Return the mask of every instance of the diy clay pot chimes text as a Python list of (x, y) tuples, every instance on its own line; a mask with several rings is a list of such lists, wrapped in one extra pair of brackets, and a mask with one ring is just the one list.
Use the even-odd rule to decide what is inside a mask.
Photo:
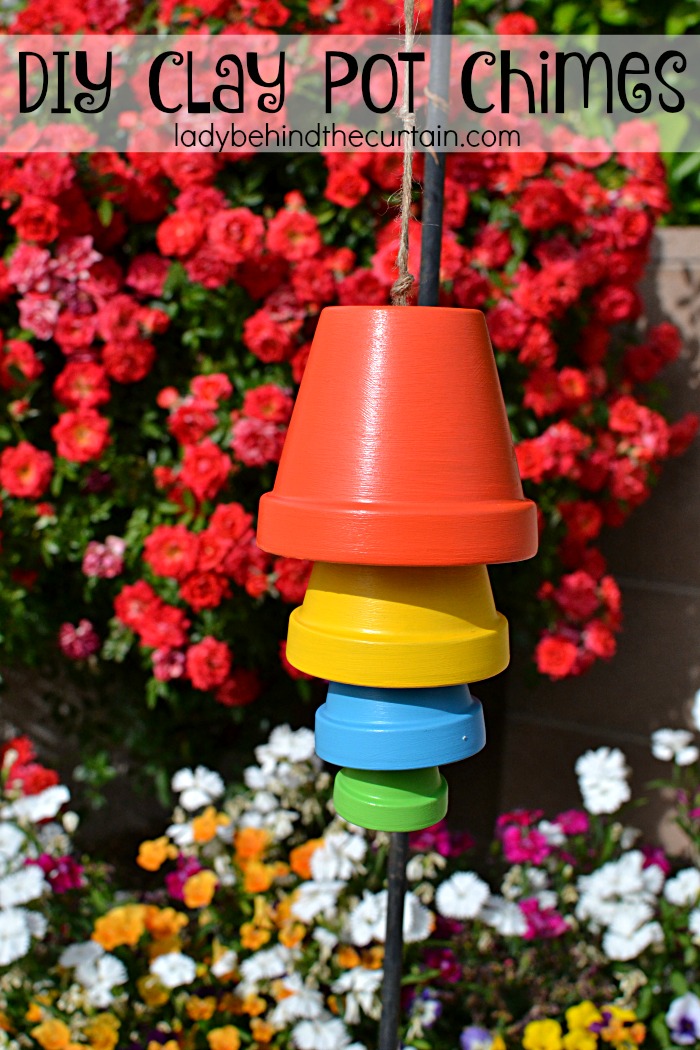
[(507, 621), (495, 610), (486, 564), (529, 559), (537, 550), (536, 508), (523, 494), (493, 354), (483, 314), (475, 310), (429, 307), (357, 307), (327, 307), (321, 314), (272, 492), (261, 497), (257, 542), (265, 551), (315, 562), (304, 603), (291, 615), (286, 656), (295, 668), (329, 681), (328, 696), (316, 715), (316, 750), (321, 758), (340, 767), (333, 795), (337, 811), (352, 824), (385, 831), (411, 831), (435, 824), (447, 811), (447, 788), (438, 766), (474, 755), (485, 743), (483, 712), (467, 685), (503, 671), (509, 660)]

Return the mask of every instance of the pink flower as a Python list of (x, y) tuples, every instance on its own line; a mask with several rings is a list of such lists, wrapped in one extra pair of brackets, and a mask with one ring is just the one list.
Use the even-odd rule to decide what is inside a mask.
[(125, 540), (115, 536), (108, 536), (104, 544), (96, 541), (89, 541), (84, 554), (82, 566), (83, 573), (90, 577), (105, 578), (110, 579), (116, 577), (122, 572), (124, 563), (123, 558), (125, 550)]
[(572, 809), (558, 814), (554, 821), (561, 829), (565, 835), (570, 836), (585, 834), (589, 831), (589, 818), (585, 811)]
[(546, 837), (535, 828), (525, 829), (512, 824), (504, 830), (501, 836), (504, 855), (508, 863), (531, 863), (537, 865), (541, 864), (552, 853), (552, 848)]
[(18, 301), (20, 320), (20, 326), (32, 332), (39, 340), (47, 340), (52, 336), (58, 317), (60, 306), (59, 301), (44, 294), (30, 293)]
[(60, 627), (58, 640), (60, 649), (65, 656), (72, 660), (84, 660), (99, 650), (101, 642), (93, 625), (89, 620), (82, 618), (76, 626), (66, 622)]
[(270, 421), (252, 418), (241, 418), (234, 424), (231, 445), (235, 456), (244, 465), (252, 467), (261, 467), (270, 462), (278, 462), (280, 458), (286, 431)]
[(167, 681), (181, 678), (185, 673), (186, 658), (183, 651), (175, 649), (160, 648), (153, 651), (152, 655), (153, 671), (154, 677), (159, 681)]
[(532, 898), (518, 902), (520, 909), (527, 921), (527, 929), (523, 939), (552, 939), (563, 935), (569, 928), (563, 917), (553, 908), (542, 908), (536, 898)]

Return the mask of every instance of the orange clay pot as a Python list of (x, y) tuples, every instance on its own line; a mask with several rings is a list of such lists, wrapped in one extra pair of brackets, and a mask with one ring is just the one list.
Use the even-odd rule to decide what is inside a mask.
[(292, 418), (273, 491), (261, 497), (257, 542), (265, 551), (319, 561), (379, 565), (447, 565), (510, 562), (534, 556), (537, 546), (536, 505), (524, 499), (494, 357), (482, 312), (442, 307), (328, 307), (322, 311)]

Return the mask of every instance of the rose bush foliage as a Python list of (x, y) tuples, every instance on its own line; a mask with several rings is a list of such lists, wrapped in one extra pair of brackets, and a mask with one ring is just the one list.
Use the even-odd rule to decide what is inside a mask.
[[(271, 485), (319, 311), (328, 304), (385, 304), (395, 275), (397, 226), (391, 200), (398, 184), (400, 159), (391, 154), (256, 155), (102, 153), (93, 155), (5, 154), (0, 161), (4, 257), (0, 269), (0, 473), (3, 543), (0, 584), (5, 660), (68, 663), (96, 685), (103, 727), (147, 761), (175, 763), (193, 751), (212, 756), (236, 712), (263, 696), (256, 711), (276, 710), (301, 678), (286, 663), (283, 641), (289, 608), (302, 599), (310, 565), (262, 553), (254, 539), (257, 499)], [(444, 304), (480, 308), (487, 314), (525, 487), (540, 508), (541, 552), (530, 564), (493, 571), (498, 603), (512, 619), (515, 642), (530, 647), (540, 673), (562, 679), (614, 654), (621, 617), (620, 593), (598, 546), (603, 526), (618, 526), (648, 497), (666, 459), (683, 451), (696, 432), (695, 418), (669, 422), (656, 405), (656, 377), (680, 352), (679, 334), (670, 324), (646, 325), (638, 289), (655, 224), (668, 208), (665, 172), (658, 155), (632, 152), (644, 129), (635, 120), (618, 131), (616, 154), (476, 154), (449, 157), (441, 277)], [(33, 0), (12, 19), (11, 32), (148, 29), (241, 32), (293, 29), (378, 32), (395, 29), (399, 11), (393, 0), (287, 7), (278, 0), (232, 5), (225, 0), (182, 7), (167, 0), (152, 6)], [(513, 13), (496, 27), (505, 32), (532, 31), (533, 19)], [(419, 200), (411, 230), (411, 268), (420, 267)]]

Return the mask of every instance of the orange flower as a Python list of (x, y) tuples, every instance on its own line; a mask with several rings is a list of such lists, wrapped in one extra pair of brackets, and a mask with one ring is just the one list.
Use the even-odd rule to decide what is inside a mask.
[(364, 967), (371, 970), (382, 968), (384, 957), (384, 949), (380, 946), (373, 946), (362, 951), (361, 956), (361, 962)]
[[(41, 1006), (36, 1002), (31, 1002), (25, 1014), (25, 1020), (31, 1023), (40, 1022), (43, 1016), (43, 1012)], [(6, 1028), (4, 1022), (0, 1026), (7, 1031), (11, 1030), (10, 1028)]]
[(258, 861), (250, 861), (245, 865), (243, 886), (246, 893), (261, 893), (267, 891), (271, 886), (275, 876), (275, 870), (273, 866), (264, 864)]
[(278, 939), (287, 948), (292, 949), (302, 942), (306, 933), (306, 927), (300, 923), (294, 923), (285, 927), (280, 931)]
[(189, 877), (183, 885), (183, 898), (187, 907), (194, 908), (206, 907), (210, 904), (219, 880), (213, 872), (208, 870), (202, 870)]
[(205, 1021), (210, 1019), (213, 1015), (216, 1009), (216, 999), (213, 995), (202, 998), (197, 996), (191, 996), (186, 1003), (186, 1011), (189, 1018), (194, 1021)]
[(271, 1041), (275, 1034), (275, 1029), (268, 1022), (255, 1018), (250, 1023), (252, 1037), (259, 1043), (267, 1044)]
[(271, 937), (269, 930), (263, 929), (253, 923), (249, 922), (242, 924), (240, 929), (241, 941), (242, 947), (248, 950), (256, 951), (269, 941)]
[(177, 851), (165, 836), (152, 840), (147, 840), (141, 843), (137, 859), (137, 864), (145, 870), (153, 872), (158, 871), (162, 865), (167, 859), (171, 859), (177, 855)]
[(96, 920), (92, 937), (99, 944), (108, 952), (121, 945), (135, 946), (145, 931), (145, 905), (128, 904), (113, 908), (105, 915)]
[(341, 946), (336, 953), (336, 961), (341, 968), (347, 969), (351, 969), (360, 965), (360, 957), (358, 953), (353, 947), (347, 946)]
[(234, 839), (236, 858), (240, 862), (257, 859), (264, 853), (271, 841), (270, 833), (265, 829), (250, 827), (237, 830)]
[(211, 1030), (207, 1035), (207, 1040), (211, 1050), (239, 1050), (241, 1040), (239, 1030), (235, 1026), (227, 1025), (222, 1027)]
[(291, 870), (301, 878), (307, 880), (311, 878), (311, 869), (310, 865), (313, 854), (323, 843), (323, 839), (318, 838), (309, 840), (301, 845), (294, 848), (290, 853), (289, 857)]
[(154, 907), (148, 909), (145, 918), (146, 929), (157, 941), (176, 937), (182, 928), (186, 926), (189, 920), (187, 915), (171, 907), (161, 909)]
[(30, 1033), (44, 1050), (72, 1050), (74, 1045), (71, 1041), (70, 1029), (63, 1021), (56, 1019), (48, 1019), (32, 1029)]
[(194, 841), (198, 843), (206, 843), (210, 841), (214, 838), (221, 823), (227, 823), (228, 819), (224, 815), (218, 816), (216, 809), (212, 806), (208, 806), (203, 813), (193, 819), (192, 826)]

